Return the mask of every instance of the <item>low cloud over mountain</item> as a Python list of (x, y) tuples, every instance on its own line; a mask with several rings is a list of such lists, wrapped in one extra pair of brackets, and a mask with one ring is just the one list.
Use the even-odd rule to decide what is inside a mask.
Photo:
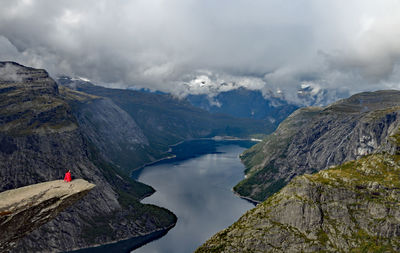
[(84, 77), (107, 86), (147, 88), (170, 92), (180, 96), (188, 94), (210, 94), (239, 87), (262, 90), (264, 94), (284, 92), (287, 99), (298, 101), (297, 90), (303, 85), (309, 85), (317, 89), (325, 89), (352, 93), (360, 91), (388, 88), (400, 88), (400, 4), (396, 1), (376, 1), (370, 0), (332, 1), (304, 0), (300, 1), (224, 0), (220, 1), (202, 0), (153, 0), (141, 1), (105, 0), (99, 1), (3, 0), (0, 9), (0, 60), (13, 60), (29, 65), (48, 69), (52, 75), (65, 74)]

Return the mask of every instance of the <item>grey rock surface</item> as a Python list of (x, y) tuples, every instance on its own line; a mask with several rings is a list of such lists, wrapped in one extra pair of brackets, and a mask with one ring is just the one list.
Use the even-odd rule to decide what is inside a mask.
[(400, 252), (400, 208), (399, 204), (400, 196), (400, 160), (398, 155), (390, 155), (386, 153), (367, 156), (356, 161), (349, 162), (337, 167), (321, 171), (317, 174), (298, 176), (280, 191), (244, 215), (233, 225), (215, 235), (195, 252), (206, 252)]
[(313, 107), (299, 109), (281, 123), (277, 130), (260, 143), (243, 153), (241, 157), (247, 168), (246, 173), (246, 178), (233, 189), (244, 197), (248, 197), (258, 201), (264, 200), (287, 184), (293, 177), (306, 173), (311, 173), (374, 153), (385, 151), (391, 153), (396, 152), (396, 146), (393, 146), (389, 136), (395, 134), (400, 124), (400, 91), (389, 90), (385, 91), (370, 92), (358, 94), (323, 108)]
[(149, 156), (146, 150), (150, 149), (148, 140), (145, 136), (142, 131), (133, 118), (107, 98), (99, 98), (97, 99), (91, 99), (80, 103), (76, 103), (73, 107), (73, 114), (75, 115), (81, 130), (87, 140), (97, 147), (101, 154), (111, 162), (120, 166), (124, 171), (131, 171), (138, 161), (144, 160), (153, 160)]
[(62, 180), (58, 180), (36, 184), (2, 192), (0, 194), (0, 252), (9, 251), (16, 243), (16, 241), (51, 220), (64, 210), (85, 196), (95, 185), (81, 179), (77, 179), (70, 182), (65, 182)]
[(82, 103), (100, 98), (79, 92), (70, 91), (58, 86), (48, 75), (46, 71), (29, 68), (12, 62), (0, 63), (0, 130), (0, 191), (4, 191), (51, 180), (62, 179), (66, 170), (70, 169), (74, 178), (81, 178), (96, 184), (95, 188), (81, 201), (38, 229), (18, 241), (14, 252), (59, 252), (108, 243), (150, 233), (173, 225), (177, 218), (168, 210), (139, 203), (140, 199), (154, 191), (151, 187), (133, 181), (104, 160), (96, 146), (91, 144), (73, 113), (71, 102)]

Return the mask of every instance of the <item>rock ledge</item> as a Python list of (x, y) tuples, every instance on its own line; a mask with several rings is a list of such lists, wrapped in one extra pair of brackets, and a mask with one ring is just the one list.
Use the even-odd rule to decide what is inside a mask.
[(13, 247), (18, 239), (24, 236), (57, 216), (57, 214), (73, 204), (87, 194), (95, 185), (88, 182), (82, 179), (77, 179), (67, 183), (62, 180), (58, 180), (31, 185), (12, 190), (6, 191), (0, 193), (0, 252), (6, 251)]

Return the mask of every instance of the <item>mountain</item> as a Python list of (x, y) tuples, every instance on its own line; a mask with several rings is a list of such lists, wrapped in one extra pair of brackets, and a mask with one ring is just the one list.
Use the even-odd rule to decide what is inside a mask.
[[(297, 90), (297, 94), (296, 94), (294, 99), (296, 103), (302, 106), (325, 106), (330, 104), (340, 99), (344, 98), (349, 97), (349, 91), (345, 90), (335, 89), (329, 89), (323, 88), (317, 85), (312, 82), (303, 82)], [(283, 92), (280, 94), (283, 100), (286, 95), (290, 95)]]
[(400, 252), (400, 177), (400, 154), (392, 155), (385, 153), (369, 155), (355, 161), (347, 162), (340, 166), (322, 171), (312, 175), (299, 176), (292, 180), (288, 185), (259, 205), (245, 214), (235, 223), (228, 228), (216, 234), (195, 252), (334, 252)]
[(200, 108), (195, 107), (186, 100), (177, 98), (169, 94), (164, 94), (122, 89), (112, 89), (94, 85), (89, 82), (64, 76), (59, 78), (58, 81), (61, 85), (89, 94), (109, 99), (132, 117), (143, 132), (148, 141), (149, 145), (152, 149), (150, 152), (154, 159), (149, 159), (149, 162), (165, 157), (170, 145), (189, 139), (219, 136), (251, 137), (257, 135), (264, 135), (272, 132), (275, 127), (271, 122), (263, 120), (256, 119), (236, 118), (232, 116), (224, 114), (212, 114)]
[[(86, 197), (51, 221), (18, 242), (14, 252), (48, 252), (63, 251), (103, 244), (147, 234), (163, 229), (167, 230), (175, 224), (177, 217), (165, 209), (151, 205), (144, 205), (138, 201), (154, 192), (153, 188), (133, 180), (119, 169), (123, 164), (114, 163), (114, 155), (105, 156), (107, 143), (118, 148), (120, 138), (126, 129), (135, 130), (124, 142), (129, 148), (146, 145), (146, 140), (132, 120), (126, 118), (124, 113), (107, 100), (58, 86), (45, 70), (26, 67), (13, 62), (0, 62), (0, 191), (7, 190), (47, 181), (63, 178), (65, 171), (70, 169), (74, 178), (81, 178), (97, 185)], [(98, 105), (115, 121), (115, 125), (98, 115), (91, 119), (91, 104)], [(110, 123), (110, 136), (101, 136), (103, 126), (97, 125)], [(89, 135), (89, 129), (98, 129), (99, 133)], [(126, 124), (125, 128), (115, 130), (119, 124)], [(116, 136), (115, 143), (111, 140)]]
[(288, 183), (293, 177), (306, 173), (312, 173), (351, 160), (357, 159), (365, 155), (383, 151), (392, 152), (393, 147), (389, 137), (398, 129), (400, 122), (399, 116), (400, 96), (400, 91), (378, 91), (357, 94), (347, 99), (344, 99), (326, 107), (311, 107), (299, 109), (282, 122), (274, 133), (268, 136), (261, 142), (243, 153), (241, 158), (246, 167), (246, 178), (234, 187), (235, 191), (245, 197), (258, 201), (263, 201)]
[(275, 91), (264, 87), (264, 91), (258, 90), (252, 90), (233, 83), (230, 86), (225, 83), (220, 84), (220, 87), (212, 86), (207, 86), (200, 82), (200, 89), (206, 93), (198, 94), (190, 94), (186, 96), (186, 99), (195, 106), (206, 110), (213, 113), (221, 113), (240, 118), (248, 118), (268, 120), (276, 126), (294, 111), (300, 107), (311, 106), (325, 106), (335, 101), (349, 96), (349, 92), (345, 90), (331, 89), (323, 88), (312, 82), (302, 82), (296, 89), (290, 90), (284, 90), (278, 89)]
[(104, 158), (115, 165), (123, 171), (129, 171), (136, 167), (140, 166), (153, 159), (152, 152), (155, 152), (149, 144), (148, 139), (132, 117), (119, 107), (111, 100), (107, 98), (86, 95), (86, 98), (77, 99), (75, 94), (80, 92), (72, 91), (60, 85), (60, 90), (70, 105), (72, 112), (76, 119), (80, 127), (82, 133), (91, 145), (95, 146)]
[(236, 222), (228, 228), (216, 234), (195, 252), (400, 252), (400, 124), (399, 120), (400, 104), (400, 91), (378, 91), (358, 94), (323, 108), (314, 107), (299, 109), (280, 125), (277, 130), (263, 141), (244, 153), (242, 157), (247, 167), (247, 178), (236, 186), (234, 190), (242, 191), (251, 198), (264, 201), (245, 214)]
[(250, 90), (242, 87), (228, 91), (221, 92), (212, 97), (204, 94), (200, 95), (188, 95), (187, 98), (190, 103), (197, 107), (199, 107), (213, 113), (221, 113), (240, 118), (265, 119), (276, 125), (276, 126), (290, 114), (299, 107), (284, 100), (272, 96), (268, 98), (264, 97), (260, 90)]

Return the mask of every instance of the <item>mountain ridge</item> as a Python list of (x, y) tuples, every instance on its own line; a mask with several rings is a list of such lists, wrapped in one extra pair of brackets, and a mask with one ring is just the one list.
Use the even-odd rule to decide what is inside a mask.
[(213, 113), (224, 113), (235, 117), (242, 118), (264, 119), (270, 121), (275, 127), (299, 106), (290, 103), (280, 98), (270, 96), (272, 97), (265, 98), (260, 90), (250, 90), (242, 87), (235, 89), (221, 92), (211, 98), (207, 94), (197, 95), (189, 95), (186, 97), (189, 102), (197, 107), (201, 108)]
[(236, 222), (228, 228), (218, 233), (195, 251), (199, 253), (204, 252), (398, 252), (400, 248), (400, 182), (398, 177), (400, 166), (400, 155), (374, 154), (355, 161), (348, 162), (334, 168), (324, 170), (312, 175), (306, 174), (295, 178), (281, 190), (256, 207), (245, 214)]
[[(329, 156), (324, 156), (321, 165), (325, 167), (317, 172), (311, 168), (308, 173), (303, 171), (298, 175), (286, 174), (289, 178), (288, 183), (271, 190), (264, 201), (245, 214), (236, 222), (228, 228), (217, 233), (195, 251), (202, 252), (398, 252), (400, 248), (400, 126), (398, 120), (400, 91), (379, 91), (358, 94), (323, 108), (309, 108), (299, 109), (279, 126), (276, 132), (268, 137), (261, 148), (265, 147), (266, 142), (278, 148), (259, 153), (260, 147), (250, 149), (251, 155), (261, 157), (270, 164), (271, 158), (286, 155), (281, 158), (289, 160), (297, 158), (296, 152), (287, 152), (287, 144), (291, 139), (285, 142), (285, 132), (295, 136), (299, 133), (306, 135), (300, 140), (289, 144), (307, 150), (308, 144), (324, 137), (322, 133), (313, 137), (304, 133), (314, 133), (312, 125), (318, 130), (327, 128), (324, 133), (329, 135), (324, 138), (329, 139), (338, 147), (342, 144), (354, 152), (353, 156), (341, 156), (336, 162), (341, 161), (340, 165), (327, 164)], [(340, 127), (344, 128), (349, 138), (348, 142), (333, 139), (331, 129), (341, 136)], [(347, 124), (335, 125), (336, 121), (345, 122), (351, 118), (350, 131)], [(270, 173), (278, 174), (283, 171), (269, 166)], [(250, 176), (253, 167), (249, 166), (247, 172)], [(328, 118), (331, 128), (324, 123)], [(323, 147), (319, 146), (318, 152), (324, 152)], [(352, 136), (352, 131), (361, 133)], [(252, 181), (256, 187), (258, 182)], [(261, 185), (268, 182), (260, 181)], [(259, 167), (260, 172), (265, 168)], [(299, 131), (299, 124), (303, 127)]]
[(379, 91), (356, 94), (348, 99), (344, 99), (326, 107), (311, 107), (299, 109), (280, 124), (275, 132), (242, 154), (241, 158), (246, 167), (246, 178), (233, 188), (241, 195), (257, 201), (262, 201), (285, 185), (294, 176), (305, 173), (312, 173), (347, 161), (356, 159), (362, 156), (376, 152), (389, 151), (395, 149), (387, 137), (393, 133), (400, 124), (399, 115), (400, 91)]
[[(148, 140), (151, 148), (148, 153), (154, 158), (144, 162), (147, 163), (164, 158), (170, 155), (168, 152), (170, 146), (185, 140), (207, 137), (222, 136), (249, 137), (263, 135), (270, 132), (274, 129), (274, 125), (269, 122), (264, 120), (236, 118), (229, 115), (219, 114), (212, 114), (200, 108), (195, 107), (185, 100), (179, 99), (169, 94), (163, 94), (131, 90), (113, 89), (97, 86), (89, 82), (81, 80), (76, 80), (65, 76), (58, 79), (58, 82), (62, 85), (89, 94), (109, 99), (133, 118), (141, 129)], [(141, 167), (138, 162), (136, 167)]]
[(71, 250), (133, 237), (169, 227), (176, 222), (176, 216), (165, 209), (150, 205), (145, 205), (138, 202), (144, 197), (154, 192), (153, 188), (133, 180), (102, 156), (98, 148), (89, 141), (81, 129), (82, 122), (78, 121), (74, 115), (74, 109), (71, 100), (81, 103), (98, 99), (91, 95), (58, 88), (57, 84), (45, 70), (39, 70), (8, 62), (0, 64), (0, 98), (1, 113), (0, 118), (0, 190), (7, 190), (41, 182), (63, 178), (66, 169), (70, 169), (74, 178), (82, 178), (98, 185), (86, 197), (84, 202), (80, 202), (63, 212), (54, 219), (17, 242), (14, 252), (49, 252)]

